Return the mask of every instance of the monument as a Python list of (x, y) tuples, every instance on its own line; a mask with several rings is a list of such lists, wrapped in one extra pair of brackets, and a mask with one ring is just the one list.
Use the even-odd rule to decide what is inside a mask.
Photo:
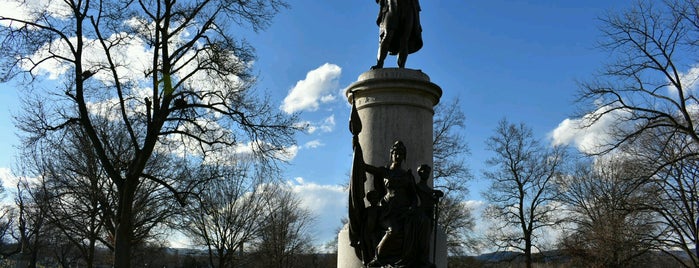
[[(435, 210), (442, 192), (433, 190), (431, 178), (434, 106), (438, 104), (443, 91), (422, 71), (405, 68), (408, 54), (416, 52), (422, 47), (421, 30), (419, 18), (420, 7), (417, 0), (376, 0), (380, 7), (377, 22), (379, 29), (379, 46), (376, 65), (359, 76), (358, 80), (346, 89), (345, 94), (352, 107), (349, 127), (352, 134), (352, 146), (354, 153), (350, 182), (349, 205), (349, 223), (340, 233), (338, 239), (338, 268), (380, 267), (389, 268), (398, 267), (412, 268), (431, 267), (446, 268), (446, 240), (443, 232), (438, 231)], [(384, 61), (388, 54), (397, 56), (397, 68), (384, 68)]]

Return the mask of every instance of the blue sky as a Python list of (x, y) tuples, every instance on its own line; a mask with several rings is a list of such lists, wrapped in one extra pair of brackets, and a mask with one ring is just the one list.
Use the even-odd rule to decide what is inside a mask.
[[(533, 129), (536, 136), (546, 140), (565, 119), (575, 117), (574, 99), (578, 81), (591, 78), (609, 56), (595, 47), (601, 36), (598, 17), (610, 12), (627, 9), (633, 1), (542, 1), (509, 1), (421, 0), (421, 19), (423, 30), (424, 48), (409, 56), (406, 67), (421, 70), (443, 89), (442, 102), (458, 97), (466, 117), (464, 134), (472, 152), (467, 161), (476, 178), (470, 184), (470, 200), (481, 200), (480, 193), (487, 185), (480, 178), (484, 160), (491, 156), (483, 143), (492, 133), (500, 119), (505, 118), (512, 122), (524, 122)], [(374, 1), (327, 1), (289, 0), (290, 8), (282, 11), (265, 31), (245, 34), (245, 38), (256, 50), (258, 58), (254, 65), (259, 77), (258, 88), (267, 93), (282, 108), (300, 112), (300, 118), (316, 126), (315, 131), (298, 135), (298, 152), (286, 168), (284, 178), (303, 196), (305, 205), (318, 215), (317, 239), (319, 243), (331, 240), (345, 211), (346, 195), (339, 185), (346, 182), (351, 160), (350, 134), (347, 130), (349, 107), (340, 92), (374, 64), (378, 41), (378, 29), (375, 23), (378, 7)], [(18, 100), (21, 90), (9, 83), (0, 85), (0, 147), (0, 168), (11, 168), (18, 143), (10, 116), (19, 110)], [(385, 67), (395, 67), (395, 57), (388, 56)], [(297, 97), (283, 101), (293, 92)]]

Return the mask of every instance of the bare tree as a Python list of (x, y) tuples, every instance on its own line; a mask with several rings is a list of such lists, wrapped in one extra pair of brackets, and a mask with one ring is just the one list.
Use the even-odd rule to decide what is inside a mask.
[[(34, 202), (43, 202), (41, 206), (46, 214), (46, 225), (53, 230), (61, 243), (54, 246), (59, 254), (62, 248), (78, 250), (88, 268), (94, 265), (96, 249), (100, 247), (114, 248), (117, 218), (116, 201), (117, 190), (106, 175), (92, 148), (90, 140), (76, 124), (64, 128), (60, 137), (51, 135), (32, 142), (27, 142), (28, 146), (22, 148), (21, 168), (27, 176), (34, 176), (39, 179), (34, 187), (40, 190), (45, 198)], [(134, 231), (132, 243), (136, 247), (156, 240), (163, 226), (168, 223), (168, 219), (176, 210), (174, 204), (169, 198), (168, 190), (153, 181), (144, 181), (139, 186), (134, 197)], [(171, 172), (171, 177), (182, 176), (186, 173), (182, 165), (175, 162), (176, 158), (160, 155), (145, 166), (144, 174), (164, 176), (165, 172)], [(124, 137), (120, 137), (118, 131), (111, 138), (113, 147), (129, 148)], [(23, 129), (28, 129), (32, 122), (29, 118), (19, 117)], [(108, 121), (104, 120), (95, 126), (104, 127), (109, 126)], [(189, 179), (179, 178), (182, 184), (188, 183)], [(26, 133), (30, 138), (32, 133)]]
[(544, 228), (556, 225), (560, 221), (552, 214), (559, 209), (556, 201), (555, 180), (562, 170), (566, 156), (564, 148), (559, 147), (547, 148), (534, 138), (531, 130), (524, 124), (514, 125), (505, 120), (501, 120), (493, 135), (487, 141), (487, 148), (496, 154), (485, 162), (493, 168), (483, 173), (486, 178), (491, 181), (491, 186), (483, 195), (490, 203), (484, 214), (493, 220), (491, 236), (499, 248), (513, 248), (523, 251), (527, 267), (532, 267), (532, 248), (538, 247), (537, 242), (538, 235)]
[(476, 236), (473, 232), (475, 225), (475, 220), (472, 214), (472, 210), (463, 199), (452, 195), (445, 195), (439, 204), (439, 222), (444, 229), (447, 239), (447, 249), (450, 254), (456, 256), (463, 256), (467, 251), (478, 252), (481, 238)]
[[(663, 2), (639, 1), (632, 9), (620, 14), (611, 14), (602, 19), (604, 38), (600, 47), (611, 52), (615, 60), (607, 65), (597, 79), (582, 83), (579, 101), (588, 110), (582, 121), (582, 127), (587, 127), (604, 120), (611, 120), (608, 133), (611, 137), (602, 143), (595, 153), (605, 153), (626, 144), (632, 143), (649, 131), (666, 132), (665, 138), (672, 137), (671, 133), (679, 133), (699, 145), (695, 108), (699, 103), (695, 95), (697, 83), (695, 52), (699, 30), (699, 2), (693, 0), (661, 1)], [(696, 157), (698, 152), (688, 152), (683, 157)], [(662, 168), (668, 162), (659, 164), (658, 169)], [(681, 161), (681, 157), (672, 161)]]
[[(656, 239), (660, 250), (665, 252), (686, 267), (699, 267), (699, 254), (696, 249), (699, 244), (697, 221), (699, 217), (699, 158), (686, 156), (697, 150), (693, 141), (680, 132), (660, 131), (656, 129), (647, 131), (633, 143), (622, 147), (623, 155), (633, 156), (634, 160), (651, 169), (645, 178), (643, 186), (653, 191), (645, 201), (645, 206), (655, 212), (661, 220), (660, 225), (666, 233)], [(687, 257), (681, 257), (671, 251), (681, 249)], [(659, 170), (658, 165), (662, 165)]]
[(24, 177), (19, 180), (17, 184), (17, 192), (15, 196), (15, 203), (18, 209), (17, 230), (17, 241), (19, 241), (20, 253), (19, 259), (22, 264), (28, 267), (33, 268), (37, 267), (39, 259), (38, 259), (40, 252), (47, 248), (46, 228), (47, 229), (46, 201), (47, 194), (43, 191), (39, 185), (31, 182), (28, 178)]
[(265, 190), (266, 199), (265, 204), (266, 216), (262, 222), (262, 228), (259, 236), (254, 246), (256, 250), (257, 258), (259, 267), (289, 268), (294, 267), (304, 267), (300, 262), (302, 255), (311, 253), (313, 250), (312, 243), (312, 231), (311, 227), (314, 221), (314, 217), (311, 212), (301, 207), (300, 199), (294, 192), (282, 185), (269, 185)]
[(561, 248), (579, 264), (597, 267), (637, 267), (645, 263), (645, 254), (656, 248), (655, 237), (661, 233), (657, 216), (646, 204), (648, 199), (653, 199), (654, 192), (644, 182), (648, 169), (642, 161), (621, 158), (617, 159), (601, 158), (595, 161), (580, 163), (571, 176), (559, 177), (560, 192), (559, 199), (566, 207), (566, 221), (573, 225), (564, 231)]
[[(699, 161), (695, 159), (685, 159), (668, 166), (651, 179), (655, 191), (653, 196), (647, 200), (649, 205), (662, 219), (662, 225), (668, 233), (657, 240), (661, 245), (660, 249), (676, 259), (686, 267), (699, 267), (699, 253), (697, 247), (699, 243), (698, 231), (699, 209)], [(678, 256), (672, 249), (680, 249), (687, 257)]]
[(0, 208), (0, 259), (5, 259), (19, 252), (16, 241), (13, 236), (14, 232), (14, 228), (16, 223), (17, 217), (17, 211), (16, 207), (9, 205), (5, 205)]
[(435, 187), (442, 188), (449, 192), (454, 190), (456, 194), (463, 195), (468, 194), (468, 190), (465, 186), (467, 181), (473, 178), (469, 168), (465, 163), (465, 157), (470, 154), (470, 150), (461, 132), (465, 127), (465, 116), (460, 107), (460, 100), (457, 98), (449, 102), (440, 103), (435, 109), (435, 116), (433, 126), (433, 152), (434, 164), (433, 173)]
[(42, 263), (44, 266), (67, 267), (84, 266), (95, 267), (92, 265), (87, 265), (87, 263), (80, 248), (55, 225), (49, 222), (46, 226), (45, 233), (46, 234), (43, 239), (46, 245), (41, 255), (42, 257)]
[(465, 126), (465, 116), (460, 108), (460, 100), (456, 98), (449, 102), (440, 103), (435, 109), (435, 117), (433, 125), (433, 157), (434, 161), (433, 178), (434, 188), (444, 191), (445, 195), (438, 205), (438, 224), (443, 227), (447, 236), (447, 247), (449, 252), (456, 255), (461, 255), (466, 250), (477, 251), (477, 240), (472, 234), (475, 223), (471, 212), (471, 208), (466, 205), (464, 200), (468, 193), (467, 182), (473, 178), (472, 174), (465, 163), (465, 157), (471, 153), (461, 133)]
[(614, 61), (609, 63), (596, 80), (582, 83), (580, 102), (588, 107), (582, 126), (587, 127), (610, 120), (609, 137), (595, 153), (621, 152), (621, 156), (629, 155), (641, 159), (654, 170), (646, 176), (646, 182), (659, 190), (649, 204), (663, 219), (669, 233), (667, 237), (659, 238), (659, 242), (666, 245), (663, 249), (680, 247), (689, 257), (688, 267), (699, 267), (696, 249), (697, 241), (697, 195), (694, 176), (699, 153), (699, 138), (696, 108), (699, 104), (696, 93), (698, 79), (696, 50), (699, 43), (699, 2), (694, 0), (670, 0), (660, 2), (640, 1), (627, 11), (620, 13), (613, 13), (603, 18), (605, 38), (602, 43), (602, 48), (610, 51)]
[(198, 177), (212, 177), (211, 182), (200, 185), (201, 189), (197, 189), (194, 204), (186, 209), (182, 218), (181, 230), (190, 237), (197, 246), (203, 246), (208, 250), (209, 262), (212, 267), (232, 267), (244, 262), (247, 254), (245, 244), (249, 245), (258, 238), (265, 223), (263, 219), (267, 217), (265, 185), (263, 183), (270, 180), (270, 174), (255, 174), (253, 169), (243, 161), (231, 161), (227, 164), (206, 166), (200, 173)]
[[(17, 207), (10, 204), (6, 204), (1, 206), (0, 207), (0, 260), (5, 259), (19, 252), (19, 248), (15, 246), (18, 244), (16, 239), (14, 239), (14, 233), (16, 225), (17, 217)], [(0, 184), (0, 198), (7, 198), (7, 190)]]
[(69, 246), (77, 249), (88, 267), (93, 267), (96, 247), (100, 244), (104, 246), (113, 246), (109, 241), (105, 225), (107, 216), (115, 213), (108, 209), (115, 206), (109, 197), (111, 187), (107, 177), (103, 172), (97, 159), (90, 149), (89, 140), (84, 135), (80, 135), (80, 129), (76, 127), (69, 127), (64, 133), (60, 140), (48, 139), (33, 143), (34, 146), (22, 147), (21, 168), (27, 176), (37, 176), (39, 185), (34, 186), (46, 194), (45, 200), (35, 200), (43, 202), (47, 217), (47, 222), (62, 242), (67, 242), (63, 246)]
[[(168, 154), (183, 155), (189, 159), (204, 159), (224, 150), (248, 146), (261, 161), (280, 158), (286, 146), (292, 143), (294, 117), (286, 116), (253, 91), (254, 78), (251, 74), (252, 48), (235, 39), (234, 25), (249, 26), (255, 30), (263, 29), (285, 3), (279, 0), (230, 1), (226, 0), (186, 1), (161, 0), (119, 1), (59, 1), (41, 2), (17, 0), (18, 7), (27, 7), (15, 17), (0, 17), (2, 74), (3, 81), (19, 77), (28, 78), (27, 84), (37, 86), (45, 79), (61, 78), (65, 87), (62, 91), (42, 95), (48, 101), (34, 110), (33, 141), (61, 131), (67, 126), (77, 124), (89, 139), (102, 168), (116, 190), (114, 253), (115, 267), (130, 267), (131, 250), (135, 234), (137, 193), (145, 181), (158, 185), (181, 203), (186, 195), (187, 190), (172, 173), (149, 173), (146, 169), (148, 163)], [(116, 146), (110, 138), (116, 133), (108, 131), (119, 131), (126, 138), (128, 149)], [(109, 119), (116, 128), (97, 128), (95, 119)]]

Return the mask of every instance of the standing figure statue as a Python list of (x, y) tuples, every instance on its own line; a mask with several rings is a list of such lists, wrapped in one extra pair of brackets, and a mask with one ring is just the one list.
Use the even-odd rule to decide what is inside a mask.
[(421, 33), (422, 31), (419, 18), (420, 6), (418, 0), (375, 0), (380, 6), (377, 22), (380, 30), (379, 46), (377, 60), (377, 64), (371, 68), (376, 69), (383, 68), (384, 61), (388, 53), (392, 55), (398, 55), (397, 63), (399, 68), (405, 68), (408, 54), (413, 53), (422, 48), (423, 44)]
[[(422, 164), (416, 169), (420, 179), (416, 186), (418, 196), (420, 200), (420, 210), (424, 215), (430, 219), (428, 230), (431, 230), (433, 240), (432, 242), (433, 248), (437, 248), (437, 229), (436, 227), (438, 223), (439, 206), (439, 199), (445, 195), (441, 190), (435, 190), (428, 186), (427, 182), (432, 171), (431, 167), (426, 164)], [(433, 250), (432, 260), (435, 260), (436, 256), (436, 250)]]
[[(401, 166), (406, 156), (406, 148), (401, 141), (396, 141), (390, 151), (391, 163), (386, 166), (378, 167), (364, 164), (364, 170), (374, 176), (374, 185), (376, 193), (370, 192), (368, 198), (371, 203), (371, 207), (376, 207), (376, 201), (378, 201), (379, 212), (373, 217), (367, 217), (369, 224), (374, 227), (366, 231), (372, 231), (373, 241), (375, 248), (372, 252), (374, 254), (373, 258), (366, 266), (371, 267), (406, 267), (410, 268), (427, 267), (434, 267), (429, 261), (430, 220), (424, 213), (418, 209), (419, 202), (415, 180), (411, 170), (405, 170)], [(371, 197), (378, 194), (380, 201)]]

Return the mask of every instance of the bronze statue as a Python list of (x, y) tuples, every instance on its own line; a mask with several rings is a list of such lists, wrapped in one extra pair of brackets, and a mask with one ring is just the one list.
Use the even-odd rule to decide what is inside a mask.
[(405, 170), (401, 166), (407, 154), (406, 148), (401, 141), (396, 141), (390, 151), (391, 163), (383, 167), (376, 167), (365, 164), (366, 171), (374, 176), (374, 183), (377, 190), (383, 197), (380, 201), (381, 213), (378, 219), (378, 228), (384, 233), (376, 247), (376, 255), (372, 261), (368, 263), (367, 267), (383, 267), (388, 264), (394, 267), (431, 267), (428, 259), (429, 253), (429, 242), (430, 231), (429, 220), (424, 214), (417, 210), (419, 204), (415, 181), (411, 169)]
[[(358, 137), (362, 129), (362, 125), (353, 97), (352, 101), (349, 129), (353, 136), (353, 146), (354, 154), (350, 181), (349, 198), (349, 234), (350, 244), (355, 250), (356, 255), (366, 267), (399, 267), (410, 268), (435, 267), (429, 260), (430, 237), (434, 220), (426, 206), (432, 206), (436, 203), (433, 198), (434, 192), (425, 184), (432, 170), (425, 164), (417, 169), (422, 182), (417, 184), (411, 170), (404, 169), (402, 165), (407, 155), (407, 149), (401, 141), (396, 141), (390, 149), (390, 163), (385, 166), (377, 167), (365, 163), (361, 146)], [(368, 173), (373, 175), (373, 188), (368, 193), (364, 188)]]
[[(432, 171), (431, 166), (423, 164), (417, 168), (417, 172), (421, 180), (417, 184), (417, 193), (420, 200), (420, 206), (419, 204), (420, 211), (424, 213), (425, 217), (428, 217), (430, 220), (428, 229), (432, 232), (434, 240), (433, 241), (433, 245), (436, 249), (437, 227), (439, 211), (438, 212), (439, 199), (443, 197), (444, 193), (439, 190), (434, 190), (426, 184)], [(433, 251), (432, 259), (434, 260), (436, 256), (436, 251)]]
[(377, 64), (371, 68), (374, 69), (383, 68), (384, 61), (388, 53), (392, 55), (398, 55), (397, 63), (399, 68), (405, 68), (408, 54), (413, 53), (422, 48), (423, 43), (421, 35), (422, 31), (419, 18), (420, 6), (418, 0), (375, 0), (380, 6), (377, 22), (380, 30), (379, 46), (377, 60)]
[[(391, 163), (386, 166), (376, 167), (368, 164), (354, 162), (359, 165), (352, 169), (363, 169), (374, 176), (374, 190), (366, 194), (370, 206), (361, 213), (363, 220), (357, 220), (358, 214), (350, 214), (350, 221), (361, 222), (362, 231), (356, 239), (350, 239), (358, 242), (352, 246), (362, 249), (357, 254), (367, 267), (435, 267), (429, 260), (429, 238), (431, 234), (431, 227), (430, 218), (422, 211), (418, 209), (419, 202), (415, 180), (411, 170), (406, 170), (401, 167), (406, 155), (406, 149), (402, 142), (396, 141), (390, 151)], [(351, 187), (350, 192), (357, 191), (358, 180)]]
[(431, 167), (425, 164), (424, 164), (417, 167), (417, 172), (420, 179), (416, 186), (418, 195), (420, 199), (420, 206), (421, 211), (425, 213), (430, 219), (434, 219), (434, 207), (436, 203), (435, 197), (434, 190), (427, 185), (427, 180), (429, 179), (429, 175), (431, 171)]

